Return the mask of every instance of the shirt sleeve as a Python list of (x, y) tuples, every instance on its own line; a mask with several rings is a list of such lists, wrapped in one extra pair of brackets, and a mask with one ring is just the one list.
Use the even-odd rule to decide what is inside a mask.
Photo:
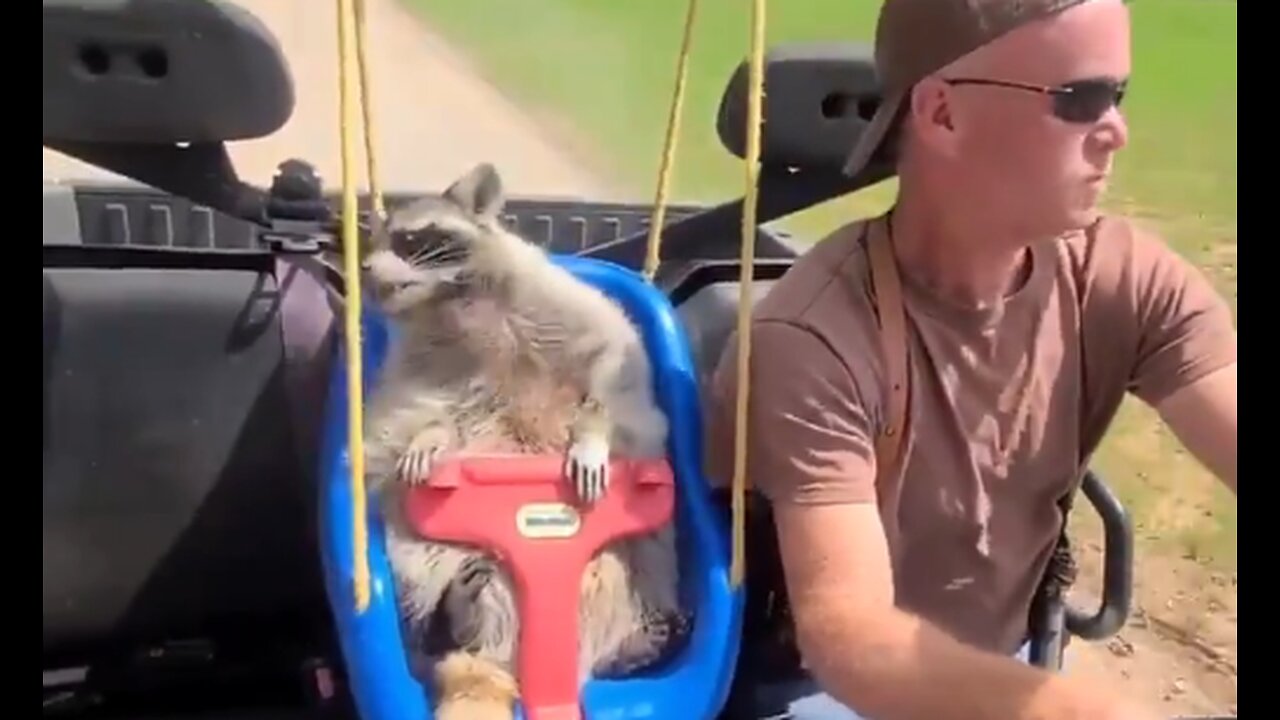
[(1135, 351), (1128, 379), (1128, 390), (1149, 404), (1156, 405), (1172, 394), (1211, 372), (1236, 361), (1236, 331), (1229, 306), (1203, 273), (1153, 234), (1133, 229), (1128, 250), (1128, 268), (1118, 299), (1126, 304), (1125, 312), (1134, 319)]
[[(746, 471), (746, 482), (774, 503), (818, 504), (875, 501), (874, 429), (849, 371), (829, 345), (810, 329), (787, 321), (757, 320), (752, 328)], [(713, 484), (729, 486), (733, 473), (736, 395), (739, 387), (736, 376), (736, 338), (730, 338), (714, 374), (707, 411), (707, 471)]]

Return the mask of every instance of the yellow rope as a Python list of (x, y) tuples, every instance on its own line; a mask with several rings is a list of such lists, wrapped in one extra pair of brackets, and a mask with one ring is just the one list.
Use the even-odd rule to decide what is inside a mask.
[(730, 571), (730, 584), (736, 588), (741, 584), (745, 570), (745, 470), (749, 389), (750, 385), (749, 356), (751, 330), (752, 284), (755, 247), (762, 104), (764, 94), (763, 81), (763, 62), (765, 39), (765, 0), (754, 0), (752, 9), (746, 154), (744, 159), (746, 190), (743, 209), (740, 261), (737, 362), (738, 392), (736, 397), (734, 467), (732, 486), (733, 553)]
[(379, 185), (376, 159), (372, 91), (367, 54), (368, 39), (367, 34), (367, 11), (366, 0), (355, 0), (356, 38), (356, 52), (359, 66), (361, 103), (368, 181), (370, 187), (373, 228), (375, 232), (380, 231), (381, 223), (385, 217), (384, 199)]
[[(740, 390), (737, 396), (734, 471), (732, 486), (732, 556), (729, 579), (735, 588), (741, 585), (745, 569), (745, 470), (749, 369), (750, 324), (758, 185), (758, 166), (763, 90), (763, 62), (765, 39), (765, 0), (754, 0), (751, 19), (747, 148), (745, 156), (746, 188), (742, 226), (737, 364)], [(661, 231), (663, 227), (682, 114), (688, 63), (697, 10), (697, 0), (689, 0), (677, 68), (677, 74), (648, 236), (646, 258), (643, 270), (645, 277), (652, 281), (660, 261)]]
[(695, 24), (698, 0), (689, 0), (677, 66), (677, 75), (669, 116), (654, 205), (649, 228), (646, 259), (643, 272), (645, 277), (652, 281), (659, 264), (661, 229), (665, 221), (665, 213), (683, 109), (684, 96), (693, 30)]
[(367, 552), (366, 497), (364, 481), (363, 414), (360, 269), (357, 227), (357, 205), (354, 156), (356, 112), (352, 82), (357, 76), (352, 70), (355, 40), (352, 25), (355, 0), (338, 0), (341, 165), (342, 173), (342, 239), (347, 296), (345, 306), (345, 341), (347, 360), (348, 428), (348, 449), (350, 457), (353, 535), (354, 587), (356, 613), (362, 613), (370, 602), (370, 574)]

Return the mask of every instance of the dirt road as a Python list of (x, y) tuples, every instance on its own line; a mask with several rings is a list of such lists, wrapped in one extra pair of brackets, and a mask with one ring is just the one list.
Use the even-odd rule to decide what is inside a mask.
[[(617, 197), (608, 182), (586, 170), (582, 159), (569, 157), (560, 144), (468, 68), (466, 61), (427, 31), (394, 0), (370, 0), (371, 53), (382, 181), (388, 189), (437, 191), (478, 161), (496, 162), (511, 194)], [(275, 31), (289, 60), (296, 84), (297, 106), (289, 125), (270, 138), (232, 145), (231, 153), (243, 178), (259, 184), (268, 183), (278, 162), (300, 156), (316, 165), (328, 185), (336, 186), (340, 179), (336, 66), (336, 26), (331, 4), (301, 0), (239, 0)], [(1235, 672), (1206, 671), (1192, 655), (1140, 625), (1133, 625), (1108, 646), (1074, 642), (1069, 663), (1072, 672), (1100, 673), (1169, 713), (1202, 713), (1234, 710)], [(44, 179), (104, 177), (106, 173), (52, 152), (44, 151)]]

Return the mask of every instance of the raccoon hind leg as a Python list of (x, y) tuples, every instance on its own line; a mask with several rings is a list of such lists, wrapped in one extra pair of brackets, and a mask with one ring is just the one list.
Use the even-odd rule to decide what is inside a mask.
[(412, 625), (426, 624), (435, 612), (448, 587), (475, 552), (471, 550), (443, 543), (427, 541), (415, 535), (395, 515), (388, 517), (386, 532), (386, 549), (402, 611)]
[(674, 543), (674, 534), (668, 525), (653, 534), (634, 537), (618, 542), (602, 551), (588, 568), (589, 574), (584, 577), (582, 627), (584, 661), (594, 673), (604, 676), (623, 675), (659, 662), (677, 649), (689, 630), (689, 616), (679, 606), (678, 566)]
[(476, 554), (467, 559), (446, 591), (441, 604), (454, 644), (462, 650), (499, 665), (510, 671), (515, 661), (515, 652), (519, 631), (519, 619), (512, 582), (500, 564), (488, 555)]
[(440, 606), (454, 579), (473, 552), (467, 549), (423, 540), (410, 532), (396, 513), (388, 515), (386, 537), (387, 553), (392, 572), (397, 603), (405, 636), (405, 648), (413, 675), (422, 679), (427, 672), (436, 649), (441, 645), (440, 638), (449, 629), (441, 621)]
[(674, 518), (653, 532), (624, 539), (620, 543), (632, 570), (633, 590), (642, 607), (641, 626), (637, 634), (645, 639), (639, 642), (651, 652), (643, 661), (647, 663), (656, 662), (667, 654), (676, 650), (687, 637), (691, 628), (692, 614), (680, 605), (680, 567), (675, 522)]
[(445, 593), (441, 606), (453, 647), (435, 667), (434, 680), (439, 701), (434, 717), (443, 720), (511, 720), (514, 716), (513, 706), (518, 694), (514, 673), (516, 640), (519, 632), (518, 618), (511, 583), (499, 564), (488, 555), (476, 554), (466, 561)]
[(627, 568), (622, 558), (611, 548), (605, 548), (592, 559), (584, 569), (580, 588), (579, 637), (579, 674), (582, 681), (606, 668), (620, 653), (637, 625), (639, 603), (632, 597)]

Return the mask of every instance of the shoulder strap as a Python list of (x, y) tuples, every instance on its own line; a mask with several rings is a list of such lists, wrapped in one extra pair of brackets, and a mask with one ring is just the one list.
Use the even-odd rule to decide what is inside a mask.
[(871, 277), (876, 299), (881, 337), (881, 349), (888, 383), (886, 405), (888, 415), (885, 427), (876, 440), (878, 475), (882, 477), (893, 477), (900, 469), (905, 438), (905, 420), (909, 378), (908, 368), (906, 327), (900, 280), (887, 226), (888, 216), (869, 222), (864, 232), (868, 233), (867, 249), (869, 254)]
[[(1086, 313), (1084, 292), (1085, 279), (1081, 264), (1073, 261), (1070, 266), (1074, 286), (1077, 317), (1079, 324), (1081, 336), (1078, 341), (1080, 350), (1079, 365), (1080, 392), (1077, 401), (1077, 419), (1078, 437), (1082, 443), (1085, 436), (1085, 420), (1087, 413), (1086, 401), (1089, 395), (1085, 390), (1087, 371), (1086, 346), (1084, 340)], [(1118, 228), (1116, 222), (1104, 214), (1083, 230), (1089, 243), (1094, 244), (1104, 241), (1101, 237), (1101, 233), (1115, 233)], [(1076, 486), (1072, 487), (1060, 498), (1058, 503), (1064, 517), (1063, 542), (1065, 543), (1066, 526), (1065, 519), (1072, 509), (1076, 493), (1083, 480), (1083, 471)], [(1080, 462), (1084, 461), (1085, 457), (1080, 457)]]
[[(758, 704), (750, 689), (754, 680), (760, 678), (807, 677), (798, 649), (789, 599), (787, 595), (772, 513), (768, 503), (755, 500), (748, 504), (748, 542), (756, 579), (747, 584), (747, 596), (744, 608), (744, 643), (729, 702), (732, 707), (740, 696), (754, 709)], [(878, 477), (891, 477), (899, 471), (902, 458), (908, 389), (906, 327), (899, 278), (887, 231), (880, 220), (862, 223), (861, 232), (869, 250), (871, 279), (877, 300), (882, 349), (888, 381), (886, 404), (888, 417), (884, 429), (875, 439)], [(858, 223), (850, 223), (835, 232), (858, 233)]]

